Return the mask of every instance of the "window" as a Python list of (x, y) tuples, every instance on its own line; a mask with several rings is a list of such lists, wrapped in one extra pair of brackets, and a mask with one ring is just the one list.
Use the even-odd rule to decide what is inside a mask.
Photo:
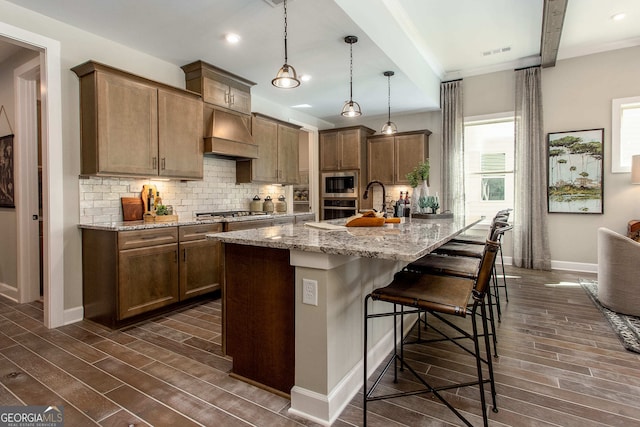
[(465, 215), (476, 216), (484, 215), (489, 222), (498, 210), (514, 207), (514, 115), (466, 118), (465, 123), (464, 147), (465, 191)]
[(631, 172), (631, 157), (635, 154), (640, 154), (640, 96), (636, 97), (614, 99), (612, 102), (612, 173)]

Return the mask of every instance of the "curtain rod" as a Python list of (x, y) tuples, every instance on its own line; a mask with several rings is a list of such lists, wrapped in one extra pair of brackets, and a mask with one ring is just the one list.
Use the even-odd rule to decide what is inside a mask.
[(539, 68), (542, 66), (540, 65), (533, 65), (535, 66), (531, 66), (519, 68), (514, 69), (514, 71), (518, 71), (528, 69), (535, 68)]
[(446, 83), (454, 82), (458, 81), (462, 81), (464, 79), (460, 78), (458, 79), (449, 80), (441, 82), (441, 84)]

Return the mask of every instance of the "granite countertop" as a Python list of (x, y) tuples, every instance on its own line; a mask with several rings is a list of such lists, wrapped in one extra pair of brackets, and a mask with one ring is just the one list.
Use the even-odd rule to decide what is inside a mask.
[(82, 229), (89, 229), (111, 231), (128, 231), (180, 226), (220, 223), (239, 222), (253, 220), (267, 220), (293, 217), (301, 215), (307, 215), (310, 213), (294, 213), (284, 214), (254, 215), (250, 215), (238, 217), (211, 219), (194, 219), (196, 218), (184, 219), (180, 218), (175, 222), (164, 222), (160, 223), (144, 222), (143, 220), (135, 221), (124, 221), (97, 223), (78, 224), (78, 227)]
[[(479, 218), (454, 217), (453, 219), (415, 219), (398, 224), (386, 224), (381, 227), (345, 227), (331, 231), (314, 228), (301, 223), (214, 234), (208, 234), (207, 238), (214, 239), (229, 243), (330, 254), (395, 260), (411, 262), (432, 251), (456, 235), (479, 222)], [(325, 221), (320, 224), (345, 225), (346, 219)]]

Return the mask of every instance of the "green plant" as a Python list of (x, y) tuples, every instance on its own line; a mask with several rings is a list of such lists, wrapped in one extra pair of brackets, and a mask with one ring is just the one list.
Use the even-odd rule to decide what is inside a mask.
[(156, 215), (169, 215), (167, 206), (163, 205), (158, 205), (156, 209)]
[(429, 159), (425, 159), (425, 161), (421, 162), (410, 172), (406, 174), (406, 177), (409, 182), (410, 186), (414, 188), (418, 186), (421, 181), (428, 179), (430, 170)]

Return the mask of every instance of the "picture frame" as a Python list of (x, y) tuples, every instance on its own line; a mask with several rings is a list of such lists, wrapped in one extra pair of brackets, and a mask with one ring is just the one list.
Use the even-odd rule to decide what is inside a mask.
[(603, 158), (604, 128), (547, 133), (547, 181), (548, 213), (556, 213), (603, 214), (603, 187), (604, 163)]
[(14, 136), (13, 134), (0, 137), (0, 208), (15, 208), (14, 193), (14, 143), (13, 145)]

